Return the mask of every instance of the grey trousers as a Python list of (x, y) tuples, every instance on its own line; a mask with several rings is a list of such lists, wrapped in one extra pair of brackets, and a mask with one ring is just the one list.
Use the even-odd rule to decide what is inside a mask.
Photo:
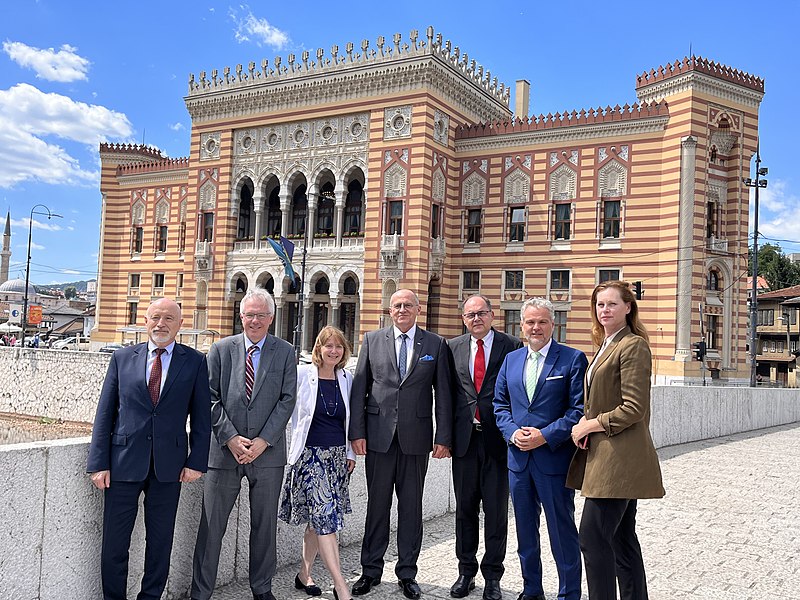
[(284, 471), (284, 467), (273, 467), (259, 468), (247, 463), (231, 469), (218, 469), (210, 468), (205, 477), (202, 513), (193, 559), (193, 576), (190, 596), (199, 600), (207, 600), (211, 597), (216, 581), (222, 542), (233, 506), (240, 492), (242, 478), (246, 477), (249, 484), (250, 516), (251, 525), (249, 541), (249, 581), (253, 594), (262, 594), (271, 590), (271, 583), (277, 567), (276, 537), (278, 504)]

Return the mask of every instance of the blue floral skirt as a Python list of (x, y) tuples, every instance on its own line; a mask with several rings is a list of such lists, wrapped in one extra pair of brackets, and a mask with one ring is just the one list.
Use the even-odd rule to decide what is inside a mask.
[(316, 447), (306, 447), (298, 460), (288, 471), (284, 485), (279, 514), (280, 519), (292, 525), (307, 523), (319, 536), (339, 532), (343, 527), (345, 513), (352, 513), (348, 489), (349, 475), (347, 469), (346, 446), (335, 446), (330, 448)]

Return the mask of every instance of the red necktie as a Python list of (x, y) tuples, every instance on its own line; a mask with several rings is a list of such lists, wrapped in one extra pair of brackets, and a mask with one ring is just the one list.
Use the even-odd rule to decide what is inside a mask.
[[(486, 367), (485, 369), (485, 364), (484, 341), (481, 339), (476, 340), (477, 348), (473, 369), (474, 375), (474, 383), (476, 392), (480, 392), (485, 375)], [(476, 408), (475, 417), (477, 421), (480, 421), (480, 415), (476, 403)]]
[(155, 351), (156, 355), (151, 368), (150, 376), (148, 382), (148, 388), (153, 406), (158, 404), (160, 394), (162, 371), (161, 355), (167, 350), (163, 348), (156, 348)]
[(254, 373), (253, 354), (260, 349), (257, 344), (252, 344), (247, 352), (246, 361), (246, 371), (245, 376), (246, 392), (248, 403), (251, 399), (254, 382), (254, 378), (255, 372)]

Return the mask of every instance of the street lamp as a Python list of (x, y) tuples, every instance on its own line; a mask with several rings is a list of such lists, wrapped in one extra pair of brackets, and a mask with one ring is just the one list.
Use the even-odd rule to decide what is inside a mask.
[[(32, 243), (32, 231), (33, 215), (40, 215), (45, 216), (49, 219), (54, 217), (63, 218), (60, 214), (52, 213), (48, 207), (42, 204), (37, 204), (31, 208), (29, 223), (29, 234), (27, 248), (26, 277), (25, 282), (23, 312), (23, 325), (21, 337), (21, 344), (24, 349), (25, 345), (25, 336), (28, 323), (28, 307), (29, 297), (28, 290), (30, 278), (31, 247)], [(40, 208), (47, 212), (35, 210)]]
[(757, 363), (757, 324), (758, 318), (757, 308), (758, 302), (757, 298), (758, 288), (758, 229), (759, 207), (759, 189), (767, 187), (767, 180), (759, 178), (768, 174), (768, 169), (760, 166), (761, 162), (760, 155), (760, 143), (756, 153), (756, 170), (755, 179), (747, 178), (742, 179), (743, 185), (755, 189), (753, 258), (753, 269), (750, 310), (750, 348), (751, 362), (750, 387), (756, 387)]

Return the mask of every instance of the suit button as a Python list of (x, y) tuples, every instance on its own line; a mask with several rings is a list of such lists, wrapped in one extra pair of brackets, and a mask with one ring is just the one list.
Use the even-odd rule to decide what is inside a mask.
[(251, 405), (249, 406), (248, 407), (248, 411), (251, 411), (253, 408), (253, 406)]
[(150, 435), (148, 435), (147, 438), (147, 440), (152, 440), (152, 436)]

